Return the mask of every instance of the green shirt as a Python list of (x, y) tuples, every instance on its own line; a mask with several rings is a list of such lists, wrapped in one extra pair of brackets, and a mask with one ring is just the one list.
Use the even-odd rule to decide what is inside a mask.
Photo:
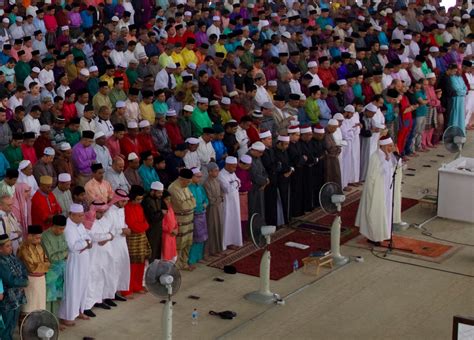
[(81, 138), (81, 135), (79, 131), (71, 131), (68, 127), (64, 129), (64, 134), (67, 141), (71, 146), (72, 147), (76, 144), (78, 143)]
[(312, 98), (308, 98), (304, 107), (307, 115), (312, 124), (316, 124), (319, 122), (320, 110), (319, 106), (316, 100)]
[(126, 70), (126, 74), (130, 84), (134, 84), (136, 81), (138, 77), (138, 72), (136, 70), (128, 69)]
[(17, 84), (23, 85), (26, 78), (30, 75), (31, 71), (31, 68), (29, 64), (21, 61), (18, 61), (14, 68), (16, 77)]
[(49, 229), (42, 233), (41, 240), (42, 245), (47, 255), (50, 262), (53, 263), (59, 261), (65, 260), (67, 256), (68, 252), (68, 248), (66, 240), (64, 234), (59, 235), (55, 235), (52, 231), (52, 229)]
[(156, 115), (157, 116), (165, 115), (168, 110), (168, 106), (166, 102), (160, 102), (156, 100), (155, 100), (153, 104), (153, 108)]
[(71, 51), (72, 55), (73, 53), (74, 58), (81, 57), (85, 60), (87, 60), (85, 53), (81, 50), (75, 47), (73, 47)]
[(7, 146), (7, 147), (3, 152), (4, 155), (10, 164), (10, 167), (14, 169), (18, 169), (19, 163), (23, 160), (23, 156), (22, 151), (20, 147), (13, 148), (11, 144)]
[(125, 101), (127, 100), (127, 96), (125, 92), (123, 90), (119, 90), (115, 88), (110, 91), (109, 96), (110, 101), (113, 108), (115, 108), (116, 103), (119, 101)]
[(212, 122), (209, 117), (207, 112), (206, 111), (202, 111), (197, 107), (196, 107), (193, 112), (191, 118), (191, 120), (194, 124), (196, 128), (196, 133), (198, 136), (202, 135), (204, 127), (212, 127)]
[(89, 78), (87, 82), (87, 89), (91, 97), (93, 97), (98, 93), (99, 89), (99, 79), (97, 78)]

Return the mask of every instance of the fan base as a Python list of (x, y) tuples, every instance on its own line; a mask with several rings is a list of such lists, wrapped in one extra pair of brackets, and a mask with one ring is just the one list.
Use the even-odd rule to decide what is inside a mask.
[(347, 264), (349, 262), (349, 258), (344, 256), (334, 256), (333, 254), (333, 262), (335, 266), (341, 266)]
[(276, 302), (277, 300), (274, 293), (268, 292), (270, 293), (264, 293), (259, 291), (255, 291), (245, 295), (244, 298), (247, 300), (261, 304), (271, 304)]

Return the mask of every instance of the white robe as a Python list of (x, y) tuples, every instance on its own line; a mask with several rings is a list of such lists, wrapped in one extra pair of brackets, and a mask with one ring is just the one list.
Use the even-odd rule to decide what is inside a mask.
[(235, 135), (236, 139), (239, 144), (239, 148), (237, 152), (238, 153), (238, 157), (240, 158), (247, 153), (249, 149), (248, 147), (249, 139), (247, 133), (247, 131), (238, 126), (238, 129)]
[(474, 73), (466, 73), (466, 77), (468, 81), (470, 89), (467, 93), (467, 95), (465, 99), (465, 114), (466, 112), (465, 122), (466, 126), (468, 126), (470, 122), (472, 115), (474, 112)]
[(87, 289), (89, 280), (90, 258), (90, 250), (88, 249), (81, 252), (87, 245), (86, 241), (91, 239), (83, 224), (77, 224), (68, 218), (64, 234), (69, 249), (65, 272), (64, 285), (64, 296), (61, 302), (59, 313), (59, 318), (71, 321), (75, 320), (86, 308)]
[(355, 112), (351, 119), (352, 128), (354, 133), (354, 137), (352, 140), (352, 169), (350, 178), (349, 183), (358, 183), (360, 180), (360, 126), (355, 127), (356, 124), (360, 124), (360, 117), (358, 112)]
[[(370, 144), (370, 155), (372, 155), (378, 148), (378, 144), (380, 137), (380, 132), (373, 132), (371, 137)], [(374, 116), (372, 118), (372, 126), (378, 126), (384, 124), (385, 124), (385, 118), (382, 112), (378, 109)]]
[(352, 119), (345, 119), (342, 124), (340, 128), (342, 135), (343, 140), (348, 144), (344, 146), (343, 145), (341, 154), (342, 162), (341, 173), (341, 177), (342, 187), (345, 188), (350, 183), (352, 178), (354, 166), (353, 161), (353, 145), (354, 135)]
[(395, 180), (395, 188), (394, 221), (395, 223), (399, 222), (401, 215), (401, 197), (400, 193), (401, 179), (402, 174), (400, 163), (392, 154), (388, 160), (386, 160), (384, 151), (380, 149), (370, 157), (367, 176), (357, 213), (355, 225), (360, 227), (360, 233), (372, 241), (378, 242), (390, 239), (391, 231), (392, 207), (392, 195), (393, 191), (392, 182), (392, 178), (395, 166), (398, 164), (397, 174)]
[(125, 222), (125, 214), (123, 208), (119, 208), (115, 205), (112, 205), (104, 216), (108, 221), (109, 219), (114, 238), (111, 242), (113, 254), (114, 262), (109, 268), (109, 269), (113, 274), (115, 278), (115, 284), (113, 288), (114, 292), (119, 291), (129, 291), (130, 275), (130, 261), (128, 249), (126, 241), (126, 236), (122, 235), (122, 228), (128, 228)]
[(341, 188), (342, 190), (345, 186), (343, 182), (342, 183), (342, 179), (344, 176), (344, 172), (347, 172), (347, 169), (344, 169), (343, 158), (344, 148), (348, 147), (346, 146), (347, 143), (343, 142), (343, 137), (342, 132), (340, 127), (338, 127), (334, 133), (332, 135), (334, 141), (336, 145), (341, 147), (341, 152), (338, 157), (340, 168), (341, 176), (341, 180), (343, 187)]
[(115, 297), (115, 278), (114, 271), (109, 269), (114, 262), (112, 243), (108, 242), (104, 245), (99, 245), (98, 243), (103, 241), (110, 240), (111, 236), (112, 228), (110, 219), (104, 215), (101, 219), (95, 220), (89, 232), (93, 245), (90, 251), (90, 275), (88, 285), (87, 294), (86, 309), (91, 309), (95, 303), (101, 303), (105, 299), (111, 299)]
[(28, 176), (26, 175), (20, 170), (19, 172), (19, 176), (17, 182), (18, 183), (23, 183), (27, 184), (31, 187), (30, 196), (33, 197), (36, 192), (39, 188), (39, 187), (35, 178), (33, 175)]
[(201, 163), (198, 152), (196, 151), (190, 152), (192, 151), (188, 151), (183, 158), (186, 168), (190, 169), (194, 167), (201, 168)]
[(223, 250), (226, 250), (228, 245), (243, 246), (242, 236), (240, 214), (240, 202), (239, 193), (240, 181), (235, 173), (229, 173), (225, 168), (220, 171), (218, 178), (224, 196), (223, 209), (224, 210), (223, 217)]

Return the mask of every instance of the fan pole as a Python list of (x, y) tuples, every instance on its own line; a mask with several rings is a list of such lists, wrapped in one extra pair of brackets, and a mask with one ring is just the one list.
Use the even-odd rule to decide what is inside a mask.
[(340, 245), (341, 223), (341, 218), (339, 214), (340, 209), (340, 205), (338, 205), (338, 213), (333, 222), (331, 229), (331, 247), (332, 257), (335, 265), (344, 265), (349, 261), (348, 257), (342, 256), (340, 252)]
[(165, 340), (171, 340), (172, 338), (172, 320), (173, 304), (171, 299), (171, 295), (169, 295), (169, 296), (166, 303), (165, 303), (162, 320), (162, 325), (163, 329), (162, 338)]

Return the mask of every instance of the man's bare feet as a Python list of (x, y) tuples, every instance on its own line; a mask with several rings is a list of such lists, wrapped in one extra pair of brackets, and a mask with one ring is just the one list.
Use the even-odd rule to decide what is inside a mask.
[(82, 312), (78, 317), (79, 319), (84, 320), (90, 320), (90, 318), (84, 314)]
[(65, 320), (61, 319), (60, 322), (63, 325), (69, 327), (75, 326), (75, 322), (67, 320)]

